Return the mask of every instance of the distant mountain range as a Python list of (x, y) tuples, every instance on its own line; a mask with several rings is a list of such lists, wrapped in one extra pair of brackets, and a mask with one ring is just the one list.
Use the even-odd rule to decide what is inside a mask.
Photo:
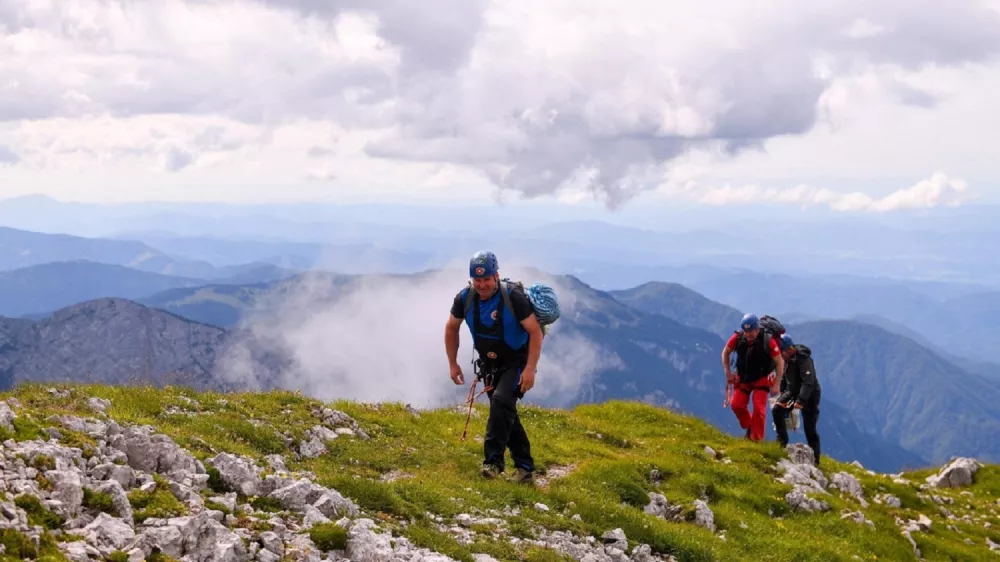
[[(658, 280), (683, 285), (711, 300), (726, 303), (744, 312), (752, 312), (797, 320), (806, 318), (857, 319), (909, 336), (919, 335), (925, 341), (933, 342), (936, 350), (947, 354), (965, 367), (981, 373), (991, 370), (987, 365), (998, 362), (996, 349), (1000, 349), (1000, 331), (992, 329), (995, 319), (1000, 316), (1000, 292), (976, 285), (852, 277), (790, 276), (733, 268), (727, 269), (701, 266), (649, 268), (643, 282)], [(588, 279), (598, 279), (594, 286), (620, 286), (628, 272), (618, 271), (618, 277), (590, 272)]]
[[(119, 297), (129, 299), (136, 299), (177, 287), (195, 287), (204, 285), (208, 280), (154, 273), (123, 266), (79, 260), (75, 261), (46, 263), (8, 271), (0, 271), (0, 316), (41, 318), (58, 309), (81, 302), (106, 297)], [(234, 276), (213, 280), (217, 283), (257, 283), (290, 276), (294, 273), (269, 265), (249, 265), (240, 267), (218, 268), (219, 273), (230, 273)]]
[[(994, 221), (998, 206), (971, 205), (956, 209), (927, 209), (863, 216), (807, 209), (782, 214), (782, 220), (747, 227), (747, 218), (774, 212), (766, 205), (702, 208), (672, 205), (631, 205), (612, 213), (598, 206), (541, 204), (521, 201), (506, 205), (452, 203), (445, 205), (374, 204), (342, 205), (313, 203), (253, 205), (152, 202), (109, 205), (58, 202), (42, 195), (0, 200), (0, 224), (30, 230), (137, 239), (158, 238), (255, 240), (268, 244), (279, 242), (356, 246), (409, 256), (432, 256), (431, 261), (413, 270), (442, 266), (483, 246), (499, 250), (508, 262), (513, 257), (545, 266), (547, 270), (574, 274), (598, 289), (627, 288), (652, 280), (676, 281), (701, 291), (682, 279), (650, 275), (655, 268), (695, 263), (723, 267), (740, 267), (803, 276), (832, 276), (846, 272), (861, 276), (889, 276), (977, 283), (1000, 289), (1000, 263), (982, 258), (992, 253), (992, 242), (1000, 232)], [(265, 261), (302, 255), (297, 251), (289, 255), (265, 253)], [(618, 281), (614, 286), (604, 285), (605, 280)], [(321, 268), (343, 270), (324, 263)]]
[[(654, 281), (672, 282), (739, 309), (788, 317), (846, 319), (866, 317), (866, 321), (882, 325), (895, 324), (893, 331), (919, 335), (935, 344), (935, 349), (970, 371), (988, 375), (998, 361), (993, 350), (1000, 347), (1000, 333), (991, 327), (1000, 309), (1000, 290), (980, 284), (871, 278), (839, 275), (769, 274), (738, 267), (656, 265), (673, 259), (674, 248), (692, 247), (700, 240), (722, 245), (728, 238), (712, 232), (667, 234), (591, 221), (566, 223), (508, 231), (502, 236), (390, 227), (346, 223), (331, 225), (331, 241), (326, 243), (279, 240), (233, 240), (214, 236), (182, 237), (157, 231), (129, 234), (137, 240), (95, 239), (0, 228), (0, 271), (56, 262), (85, 260), (211, 283), (250, 282), (285, 277), (309, 269), (361, 274), (378, 272), (409, 273), (449, 266), (482, 247), (492, 247), (500, 254), (502, 268), (520, 264), (545, 264), (545, 270), (569, 273), (601, 290), (622, 290)], [(275, 268), (268, 276), (259, 275), (263, 267)], [(50, 311), (31, 309), (31, 315)]]
[[(718, 357), (724, 340), (736, 328), (743, 309), (778, 315), (797, 339), (813, 347), (826, 390), (821, 427), (827, 452), (883, 471), (941, 461), (948, 454), (1000, 455), (987, 443), (999, 415), (991, 413), (992, 384), (980, 375), (1000, 372), (991, 362), (994, 331), (988, 329), (1000, 305), (989, 291), (963, 285), (849, 278), (802, 278), (699, 266), (660, 270), (680, 280), (644, 282), (631, 287), (604, 292), (579, 275), (547, 277), (560, 287), (565, 313), (548, 343), (550, 389), (533, 393), (539, 403), (558, 406), (617, 398), (639, 399), (697, 415), (736, 435), (739, 431), (733, 414), (721, 406), (723, 384)], [(431, 368), (442, 360), (437, 337), (408, 338), (406, 330), (425, 331), (421, 314), (444, 314), (451, 291), (397, 295), (382, 290), (387, 279), (404, 288), (422, 283), (432, 272), (405, 274), (431, 255), (385, 250), (401, 271), (389, 276), (296, 271), (299, 262), (289, 258), (284, 266), (250, 259), (321, 247), (282, 242), (265, 244), (155, 236), (174, 250), (209, 258), (233, 251), (230, 266), (181, 257), (142, 242), (65, 237), (0, 229), (0, 291), (0, 368), (7, 381), (92, 377), (115, 383), (146, 375), (163, 382), (170, 373), (181, 373), (196, 385), (297, 384), (287, 374), (309, 369), (318, 375), (310, 384), (336, 380), (334, 370), (348, 368), (324, 358), (299, 356), (290, 348), (315, 349), (357, 345), (363, 335), (379, 345), (374, 372), (391, 364), (393, 373)], [(276, 335), (266, 319), (275, 319), (275, 306), (294, 300), (304, 323), (333, 309), (340, 316), (333, 332), (299, 330), (292, 336)], [(387, 301), (376, 315), (366, 314), (361, 301), (347, 308), (330, 308), (346, 292), (358, 287)], [(551, 232), (549, 249), (560, 244), (575, 252), (571, 227)], [(521, 259), (530, 262), (547, 251), (525, 246)], [(453, 248), (474, 248), (475, 241), (451, 240)], [(193, 275), (163, 273), (187, 268)], [(632, 235), (608, 230), (607, 237)], [(526, 230), (525, 237), (545, 234)]]
[(0, 270), (9, 270), (56, 262), (83, 260), (120, 265), (147, 272), (198, 278), (211, 278), (218, 274), (217, 268), (208, 262), (177, 259), (140, 242), (79, 237), (59, 234), (47, 234), (0, 227)]

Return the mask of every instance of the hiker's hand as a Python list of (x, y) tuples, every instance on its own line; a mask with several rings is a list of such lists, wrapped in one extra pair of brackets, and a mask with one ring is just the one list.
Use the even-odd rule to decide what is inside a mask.
[(726, 371), (726, 376), (727, 382), (731, 384), (735, 384), (736, 383), (738, 378), (735, 374), (730, 371)]
[(460, 365), (456, 363), (450, 366), (450, 375), (452, 379), (456, 385), (460, 385), (464, 384), (464, 376)]
[(795, 402), (793, 406), (796, 409), (802, 409), (803, 407), (803, 405), (799, 402)]
[(522, 372), (520, 384), (519, 388), (522, 393), (524, 393), (531, 389), (534, 385), (536, 372), (536, 368), (527, 365)]

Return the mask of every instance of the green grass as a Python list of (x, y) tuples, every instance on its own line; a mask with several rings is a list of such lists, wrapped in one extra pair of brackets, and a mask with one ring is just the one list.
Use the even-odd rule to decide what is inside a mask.
[(128, 494), (129, 501), (134, 510), (134, 522), (140, 523), (150, 517), (159, 518), (167, 518), (181, 516), (187, 514), (187, 507), (177, 499), (171, 491), (168, 481), (156, 473), (155, 477), (156, 487), (150, 491), (143, 491), (139, 489), (133, 489)]
[[(572, 464), (572, 471), (543, 485), (525, 486), (501, 480), (483, 481), (478, 475), (486, 415), (486, 403), (479, 402), (465, 442), (460, 439), (466, 415), (450, 407), (413, 415), (400, 403), (365, 404), (342, 401), (324, 404), (293, 392), (218, 394), (171, 387), (58, 386), (74, 390), (67, 398), (54, 397), (44, 390), (52, 385), (26, 385), (6, 394), (16, 396), (32, 414), (17, 420), (10, 438), (27, 439), (39, 435), (38, 421), (59, 412), (93, 417), (85, 402), (90, 395), (110, 399), (109, 417), (121, 423), (152, 424), (203, 460), (222, 451), (254, 456), (263, 467), (265, 454), (283, 453), (290, 470), (311, 470), (322, 483), (351, 498), (384, 529), (460, 560), (473, 560), (473, 553), (487, 553), (501, 560), (553, 561), (567, 559), (550, 549), (509, 542), (512, 537), (535, 538), (538, 528), (595, 536), (619, 527), (625, 531), (631, 548), (643, 542), (682, 561), (745, 560), (782, 561), (915, 560), (910, 544), (901, 534), (894, 519), (916, 519), (923, 512), (934, 521), (930, 532), (912, 533), (926, 560), (996, 560), (998, 555), (987, 551), (986, 538), (1000, 543), (1000, 505), (1000, 467), (990, 465), (978, 472), (975, 484), (967, 490), (922, 491), (917, 488), (932, 469), (902, 475), (913, 484), (897, 484), (887, 475), (872, 475), (851, 465), (824, 458), (826, 476), (842, 470), (854, 475), (863, 483), (868, 508), (834, 490), (824, 498), (832, 507), (825, 513), (791, 512), (783, 497), (791, 487), (775, 481), (774, 466), (784, 455), (776, 443), (753, 443), (727, 436), (706, 423), (640, 403), (612, 402), (567, 410), (521, 407), (521, 415), (530, 437), (540, 477)], [(356, 419), (372, 439), (340, 438), (327, 443), (328, 452), (318, 458), (295, 461), (283, 439), (302, 439), (306, 430), (320, 421), (310, 411), (323, 406), (339, 409)], [(185, 510), (166, 488), (158, 486), (154, 493), (130, 493), (138, 522), (147, 517), (177, 515)], [(457, 514), (500, 517), (506, 522), (498, 529), (476, 524), (473, 544), (465, 544), (448, 530)], [(650, 492), (662, 493), (669, 501), (683, 506), (684, 521), (668, 522), (643, 513)], [(716, 533), (694, 525), (692, 501), (704, 497), (715, 515)], [(311, 532), (326, 545), (342, 545), (345, 537), (340, 527), (318, 526)], [(952, 497), (955, 520), (946, 520), (928, 496)], [(876, 529), (841, 519), (841, 512), (862, 510)], [(899, 509), (873, 502), (877, 493), (893, 494), (903, 502)], [(280, 506), (264, 498), (249, 498), (258, 509), (281, 511)], [(709, 458), (704, 447), (708, 445), (732, 463)], [(214, 474), (209, 481), (216, 494), (226, 491)], [(172, 407), (199, 413), (192, 416), (167, 413)], [(92, 497), (86, 501), (106, 507), (103, 498)], [(390, 473), (403, 475), (390, 482), (382, 478)], [(519, 515), (500, 515), (507, 509), (519, 509)], [(548, 505), (548, 512), (535, 509), (537, 503)], [(70, 437), (81, 445), (87, 444), (81, 436)]]

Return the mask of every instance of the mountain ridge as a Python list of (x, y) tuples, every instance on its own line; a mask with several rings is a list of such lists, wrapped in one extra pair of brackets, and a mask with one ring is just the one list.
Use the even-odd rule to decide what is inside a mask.
[[(42, 320), (0, 317), (0, 387), (5, 388), (28, 381), (85, 381), (124, 384), (140, 381), (158, 384), (183, 384), (199, 389), (231, 389), (231, 385), (214, 375), (213, 366), (226, 359), (232, 338), (246, 336), (121, 298), (100, 298), (61, 308)], [(261, 379), (270, 380), (282, 363), (265, 353), (257, 356), (252, 364), (262, 372)]]

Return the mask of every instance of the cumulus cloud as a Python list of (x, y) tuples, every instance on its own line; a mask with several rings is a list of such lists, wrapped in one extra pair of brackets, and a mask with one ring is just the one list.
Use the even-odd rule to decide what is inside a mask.
[[(421, 408), (461, 403), (474, 377), (471, 361), (474, 357), (471, 336), (463, 323), (458, 360), (466, 376), (466, 386), (458, 387), (451, 381), (444, 346), (444, 325), (454, 297), (467, 281), (463, 268), (447, 268), (413, 276), (379, 275), (352, 277), (313, 273), (298, 277), (263, 297), (237, 328), (238, 338), (222, 356), (216, 376), (245, 388), (279, 387), (296, 389), (324, 400), (343, 398), (365, 401), (402, 401)], [(539, 365), (538, 384), (526, 399), (554, 404), (569, 403), (601, 370), (619, 368), (622, 361), (596, 343), (556, 322), (547, 338)], [(574, 303), (572, 291), (553, 278), (512, 267), (505, 273), (515, 277), (550, 282), (564, 301), (564, 314), (572, 314)], [(278, 378), (255, 367), (256, 356), (282, 357)]]
[[(234, 127), (258, 127), (259, 146), (276, 145), (281, 128), (320, 122), (365, 135), (359, 150), (370, 157), (393, 161), (460, 165), (476, 171), (503, 191), (534, 197), (562, 192), (571, 200), (584, 193), (616, 208), (637, 194), (657, 187), (669, 162), (691, 150), (709, 150), (730, 156), (764, 147), (769, 139), (809, 133), (831, 108), (824, 103), (837, 80), (874, 73), (901, 102), (928, 109), (941, 101), (934, 92), (912, 86), (905, 77), (928, 68), (993, 63), (1000, 48), (1000, 11), (972, 0), (916, 6), (903, 0), (818, 2), (709, 0), (691, 5), (661, 2), (441, 0), (417, 3), (400, 0), (322, 2), (318, 0), (167, 0), (134, 4), (107, 0), (78, 0), (69, 8), (58, 2), (13, 0), (0, 9), (0, 121), (93, 118), (224, 119)], [(165, 140), (154, 149), (163, 170), (189, 169), (202, 163), (201, 150)], [(343, 170), (314, 165), (299, 177), (348, 178)], [(325, 146), (302, 147), (302, 159), (320, 156)]]

